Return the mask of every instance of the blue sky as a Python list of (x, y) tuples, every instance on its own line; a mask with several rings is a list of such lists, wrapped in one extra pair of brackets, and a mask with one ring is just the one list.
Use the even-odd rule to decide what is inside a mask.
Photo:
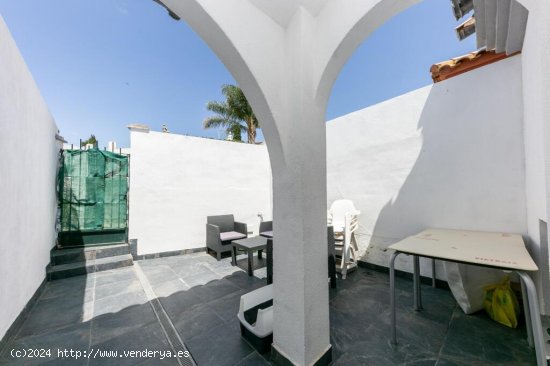
[[(0, 13), (8, 25), (56, 121), (61, 133), (69, 142), (77, 144), (80, 139), (95, 133), (102, 147), (108, 140), (115, 140), (122, 146), (129, 146), (129, 133), (126, 126), (132, 123), (144, 123), (158, 131), (165, 122), (171, 132), (211, 137), (224, 137), (218, 130), (203, 130), (201, 121), (210, 114), (205, 108), (206, 101), (220, 99), (220, 85), (235, 82), (223, 65), (206, 45), (184, 22), (172, 20), (163, 9), (151, 0), (16, 0), (0, 0)], [(364, 42), (345, 66), (334, 87), (327, 112), (327, 120), (343, 115), (431, 83), (429, 68), (434, 63), (475, 50), (475, 36), (459, 43), (453, 31), (457, 23), (452, 14), (449, 0), (426, 0), (389, 20)]]

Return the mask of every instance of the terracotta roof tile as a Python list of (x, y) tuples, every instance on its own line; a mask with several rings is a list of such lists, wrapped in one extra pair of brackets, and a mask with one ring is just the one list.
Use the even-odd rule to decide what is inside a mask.
[(506, 53), (495, 53), (495, 51), (478, 50), (471, 53), (432, 65), (430, 69), (434, 83), (442, 81), (458, 75), (503, 59), (514, 55), (506, 55)]

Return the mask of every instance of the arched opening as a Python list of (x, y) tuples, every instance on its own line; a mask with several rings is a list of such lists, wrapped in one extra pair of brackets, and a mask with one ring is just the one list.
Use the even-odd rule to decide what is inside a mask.
[[(356, 199), (363, 202), (357, 208), (363, 212), (359, 235), (364, 237), (360, 252), (364, 259), (382, 266), (387, 266), (387, 245), (430, 226), (475, 228), (487, 231), (496, 230), (526, 232), (526, 217), (516, 213), (524, 211), (525, 203), (523, 136), (523, 112), (520, 56), (460, 76), (454, 79), (433, 85), (430, 66), (438, 62), (455, 58), (477, 50), (475, 34), (461, 43), (456, 38), (454, 27), (459, 24), (452, 15), (449, 3), (422, 1), (390, 19), (367, 38), (346, 64), (334, 86), (327, 114), (331, 115), (338, 108), (353, 104), (349, 114), (335, 119), (327, 124), (328, 188), (329, 202), (341, 198)], [(478, 201), (480, 208), (474, 203), (470, 209), (486, 219), (474, 218), (463, 202), (472, 197), (489, 197), (485, 192), (494, 191), (496, 186), (503, 189), (492, 197), (491, 201)], [(385, 205), (394, 206), (397, 215), (387, 219), (386, 224), (378, 225), (380, 212)], [(409, 176), (416, 176), (413, 186), (405, 187)], [(416, 223), (399, 233), (391, 231), (407, 227), (412, 222)], [(363, 105), (353, 98), (362, 98), (365, 94)], [(477, 154), (487, 157), (493, 155), (489, 160), (480, 159)], [(504, 208), (500, 202), (515, 203)], [(509, 122), (500, 124), (490, 123), (497, 120)], [(339, 82), (346, 82), (346, 89), (339, 86)], [(512, 154), (507, 158), (500, 160), (506, 153)], [(428, 23), (427, 18), (439, 18)], [(430, 14), (427, 9), (438, 9)], [(509, 107), (504, 113), (502, 105)], [(516, 197), (513, 201), (504, 197)]]
[[(528, 182), (526, 186), (519, 181), (517, 185), (511, 181), (509, 186), (510, 193), (516, 194), (521, 194), (521, 191), (526, 191), (526, 197), (518, 197), (518, 207), (514, 208), (510, 206), (507, 210), (509, 216), (507, 220), (502, 221), (503, 223), (516, 222), (516, 232), (528, 233), (526, 243), (531, 250), (532, 248), (532, 253), (541, 267), (542, 276), (537, 275), (539, 292), (543, 296), (547, 299), (549, 295), (547, 290), (548, 270), (546, 262), (547, 250), (544, 244), (544, 240), (539, 239), (539, 228), (537, 217), (545, 217), (543, 205), (544, 199), (537, 204), (535, 204), (532, 197), (536, 196), (541, 197), (546, 197), (545, 193), (535, 188), (534, 182), (538, 180), (540, 183), (540, 178), (536, 178), (536, 169), (542, 169), (541, 154), (535, 152), (541, 144), (532, 140), (536, 139), (534, 131), (542, 131), (542, 121), (535, 118), (533, 114), (535, 109), (540, 109), (542, 105), (526, 95), (531, 95), (537, 87), (538, 83), (532, 76), (533, 70), (537, 68), (534, 54), (537, 53), (533, 40), (537, 38), (538, 27), (534, 24), (540, 24), (534, 12), (531, 11), (527, 25), (527, 34), (525, 42), (525, 47), (521, 56), (514, 56), (522, 61), (514, 66), (510, 77), (504, 76), (507, 80), (515, 79), (514, 83), (519, 84), (514, 88), (510, 85), (500, 90), (514, 90), (518, 92), (511, 100), (513, 113), (507, 114), (508, 119), (512, 116), (516, 121), (521, 120), (521, 128), (525, 130), (525, 134), (521, 131), (508, 131), (513, 134), (509, 138), (516, 141), (516, 150), (519, 148), (523, 149), (521, 139), (524, 139), (525, 153), (524, 158), (527, 163), (527, 169), (523, 169), (523, 178)], [(368, 169), (356, 169), (356, 171), (362, 171), (369, 176), (364, 178), (377, 180), (367, 173)], [(541, 9), (528, 2), (523, 2), (523, 5), (535, 9)], [(505, 230), (502, 224), (498, 224), (493, 220), (493, 228), (501, 227), (501, 230)], [(463, 103), (468, 98), (458, 97), (456, 103)], [(489, 214), (490, 220), (484, 221), (486, 225), (497, 217)], [(522, 161), (515, 161), (518, 166), (517, 171), (522, 171), (521, 165)], [(331, 195), (337, 198), (342, 192), (336, 192)], [(516, 212), (528, 212), (527, 215), (516, 215)], [(519, 11), (517, 2), (512, 11)], [(343, 136), (338, 136), (337, 140), (340, 142), (344, 140)], [(547, 313), (548, 300), (544, 300), (546, 311)], [(503, 130), (498, 126), (493, 126), (494, 130)], [(521, 151), (516, 151), (516, 156), (522, 155)], [(503, 185), (495, 181), (495, 186), (501, 186)], [(392, 156), (385, 156), (391, 162)], [(387, 241), (387, 238), (381, 238), (381, 242)], [(380, 171), (371, 171), (371, 173), (380, 173)], [(510, 225), (507, 223), (507, 230), (510, 230)], [(352, 161), (351, 166), (353, 166), (354, 159), (349, 159)], [(472, 226), (482, 227), (473, 223)], [(465, 104), (462, 110), (468, 108)], [(490, 225), (484, 228), (490, 230)], [(341, 143), (338, 148), (333, 148), (336, 150), (340, 149)], [(341, 156), (342, 161), (347, 157)], [(504, 211), (499, 209), (498, 212), (503, 213)], [(379, 180), (377, 184), (383, 184)], [(338, 190), (343, 189), (339, 185)], [(471, 120), (469, 117), (464, 120)], [(350, 115), (350, 119), (355, 118)], [(526, 207), (526, 211), (521, 207)], [(518, 225), (519, 222), (523, 222), (522, 224)], [(372, 198), (373, 192), (370, 192)], [(366, 233), (368, 236), (372, 233)], [(380, 250), (374, 249), (375, 252)], [(357, 79), (362, 80), (358, 76)], [(340, 155), (344, 155), (340, 151)]]
[(432, 0), (425, 0), (410, 7), (389, 19), (366, 38), (354, 52), (340, 72), (333, 86), (328, 104), (326, 119), (328, 121), (398, 96), (433, 83), (429, 67), (438, 62), (464, 55), (477, 49), (475, 35), (469, 37), (462, 41), (457, 38), (455, 28), (461, 21), (456, 21), (450, 10), (451, 6), (448, 2), (436, 2)]
[[(283, 88), (272, 90), (265, 87), (271, 82), (277, 82), (279, 64), (274, 62), (271, 69), (265, 70), (265, 60), (271, 60), (263, 51), (268, 49), (267, 55), (276, 59), (281, 51), (289, 51), (283, 47), (277, 24), (284, 23), (293, 29), (307, 29), (312, 23), (312, 12), (297, 11), (296, 23), (286, 24), (290, 20), (277, 17), (271, 20), (257, 11), (253, 20), (268, 26), (272, 42), (263, 42), (271, 46), (253, 52), (238, 41), (239, 35), (228, 31), (238, 29), (238, 21), (221, 15), (230, 13), (228, 7), (232, 5), (243, 6), (244, 2), (211, 4), (189, 1), (184, 2), (172, 0), (169, 5), (179, 15), (187, 14), (189, 23), (194, 26), (218, 54), (245, 89), (253, 104), (268, 120), (268, 141), (274, 174), (280, 174), (275, 200), (283, 198), (278, 217), (286, 226), (290, 252), (287, 256), (289, 273), (282, 273), (278, 282), (281, 286), (275, 300), (282, 299), (281, 303), (275, 305), (291, 314), (280, 317), (278, 342), (292, 351), (292, 355), (298, 357), (298, 363), (309, 364), (328, 343), (328, 313), (319, 310), (327, 301), (325, 280), (315, 274), (320, 274), (326, 258), (319, 257), (311, 261), (304, 253), (311, 249), (319, 249), (309, 245), (308, 241), (317, 241), (324, 225), (323, 208), (326, 204), (326, 188), (324, 172), (324, 161), (311, 158), (317, 155), (324, 155), (325, 127), (321, 122), (324, 113), (329, 91), (340, 69), (360, 42), (381, 23), (406, 6), (408, 2), (381, 1), (371, 9), (372, 3), (367, 5), (356, 2), (357, 8), (349, 11), (363, 10), (354, 21), (343, 26), (345, 32), (337, 33), (343, 28), (335, 29), (334, 33), (340, 36), (335, 47), (327, 51), (312, 70), (305, 67), (310, 59), (300, 50), (309, 46), (296, 37), (289, 53), (297, 56), (296, 64), (287, 65), (303, 71), (304, 76), (294, 84), (282, 84), (286, 87), (295, 86), (297, 102), (289, 98), (282, 101), (278, 98)], [(437, 116), (428, 109), (419, 112), (434, 125), (433, 135), (438, 136)], [(303, 123), (295, 125), (298, 137), (291, 136), (290, 124), (297, 121), (303, 116)], [(440, 101), (447, 92), (440, 87), (434, 101)], [(303, 85), (320, 85), (313, 93)], [(282, 107), (286, 103), (292, 104), (288, 111)], [(351, 15), (343, 10), (343, 20)], [(302, 151), (295, 147), (301, 144), (306, 147)], [(456, 143), (454, 136), (445, 142)], [(324, 201), (310, 205), (309, 201)], [(306, 113), (310, 108), (315, 111), (310, 114)], [(530, 52), (536, 52), (531, 44)], [(291, 330), (285, 334), (280, 330)], [(292, 186), (301, 185), (297, 190)], [(302, 75), (298, 72), (290, 76)], [(286, 187), (290, 192), (283, 192)]]
[[(532, 131), (544, 129), (542, 121), (532, 117), (535, 109), (541, 111), (541, 104), (534, 103), (528, 97), (539, 84), (533, 79), (535, 46), (531, 43), (537, 36), (536, 24), (540, 22), (533, 13), (533, 4), (523, 4), (531, 5), (524, 50), (523, 54), (471, 73), (476, 77), (467, 74), (432, 87), (425, 104), (418, 116), (421, 143), (417, 149), (410, 150), (408, 136), (381, 124), (377, 129), (360, 129), (361, 111), (364, 118), (363, 122), (376, 124), (376, 120), (385, 115), (396, 120), (405, 120), (416, 112), (409, 109), (417, 91), (352, 114), (339, 120), (341, 126), (327, 126), (327, 151), (331, 149), (330, 133), (335, 133), (333, 150), (340, 157), (332, 162), (333, 178), (331, 172), (330, 152), (328, 165), (329, 203), (331, 198), (351, 198), (349, 192), (354, 191), (369, 203), (387, 187), (398, 180), (402, 172), (407, 178), (404, 184), (398, 184), (398, 193), (388, 201), (381, 213), (368, 216), (374, 211), (366, 202), (362, 213), (368, 212), (365, 222), (375, 218), (376, 224), (372, 231), (366, 230), (362, 233), (371, 237), (365, 257), (374, 261), (379, 256), (384, 258), (379, 264), (386, 267), (386, 249), (388, 244), (430, 225), (445, 227), (461, 226), (474, 227), (481, 231), (517, 232), (523, 234), (525, 243), (541, 270), (533, 276), (537, 284), (543, 313), (548, 312), (548, 253), (544, 236), (547, 225), (538, 216), (545, 217), (544, 208), (532, 202), (534, 195), (545, 201), (546, 194), (533, 186), (534, 181), (541, 183), (544, 179), (534, 177), (534, 166), (544, 170), (542, 160), (534, 152), (540, 144)], [(484, 109), (467, 89), (459, 86), (460, 81), (479, 86), (475, 94), (480, 95), (488, 84), (494, 87), (486, 90), (487, 102), (496, 113), (468, 115), (466, 109), (478, 111)], [(412, 169), (406, 173), (400, 170), (395, 151), (400, 147), (407, 153), (418, 156)], [(430, 170), (449, 158), (450, 149), (466, 152), (462, 156), (447, 160), (448, 165), (436, 171)], [(353, 143), (354, 139), (366, 138), (371, 132), (379, 142), (368, 146)], [(495, 154), (493, 158), (484, 162), (474, 155), (484, 150), (483, 145), (491, 140), (487, 156)], [(398, 226), (405, 227), (414, 221), (409, 233), (401, 233), (393, 238), (391, 232)], [(507, 109), (500, 121), (508, 120), (507, 126), (491, 123), (499, 112)], [(444, 190), (431, 185), (438, 181), (439, 188), (456, 184), (458, 188), (441, 195)], [(402, 113), (391, 114), (389, 103), (401, 104)], [(381, 177), (393, 164), (395, 168), (387, 181)], [(338, 131), (346, 122), (356, 127), (347, 131)], [(466, 177), (469, 170), (481, 172), (475, 179)], [(371, 183), (370, 187), (351, 183), (358, 180)], [(385, 221), (384, 216), (392, 210), (396, 215)], [(508, 207), (500, 205), (510, 197), (514, 197)], [(467, 142), (462, 135), (467, 129), (471, 135)], [(338, 182), (330, 189), (330, 181), (335, 177)], [(441, 120), (449, 111), (453, 118)], [(476, 126), (468, 124), (480, 116)], [(453, 176), (453, 169), (460, 169), (460, 174)], [(454, 125), (444, 124), (456, 117)], [(504, 154), (511, 153), (510, 158), (501, 160)], [(362, 158), (356, 155), (362, 148), (364, 152)], [(434, 159), (430, 159), (429, 154), (440, 154)], [(467, 205), (472, 199), (477, 200), (475, 205)], [(406, 218), (399, 215), (411, 210)], [(463, 194), (469, 196), (452, 202)], [(438, 205), (441, 214), (433, 213)], [(363, 179), (352, 179), (353, 173)], [(440, 113), (444, 106), (448, 107), (447, 111)], [(414, 181), (415, 188), (407, 186)], [(483, 207), (474, 207), (484, 201)], [(492, 179), (505, 175), (505, 179)], [(426, 262), (426, 275), (430, 267)], [(487, 78), (492, 71), (496, 75)], [(493, 203), (487, 202), (499, 196)], [(424, 189), (430, 193), (422, 195)]]
[[(326, 80), (322, 81), (318, 96), (322, 105), (327, 94), (326, 91), (329, 90), (332, 83), (330, 79), (335, 78), (338, 73), (336, 70), (347, 60), (348, 54), (345, 54), (350, 50), (346, 50), (346, 47), (352, 48), (363, 39), (361, 37), (373, 29), (363, 29), (352, 32), (354, 34), (349, 37), (353, 39), (344, 39), (344, 43), (348, 41), (344, 48), (344, 52), (337, 56), (338, 60), (332, 63), (332, 58), (328, 63), (327, 70), (333, 68), (331, 72), (326, 76)], [(383, 9), (383, 5), (380, 5), (378, 11), (384, 13), (382, 19), (375, 21), (372, 19), (368, 19), (368, 15), (361, 19), (362, 25), (370, 22), (367, 20), (371, 20), (375, 24), (382, 21), (386, 18), (394, 14), (383, 11), (389, 9), (390, 5), (385, 9)], [(369, 15), (373, 17), (375, 12)], [(322, 78), (325, 77), (324, 73)], [(265, 99), (269, 101), (269, 98)], [(383, 4), (384, 2), (379, 3)]]

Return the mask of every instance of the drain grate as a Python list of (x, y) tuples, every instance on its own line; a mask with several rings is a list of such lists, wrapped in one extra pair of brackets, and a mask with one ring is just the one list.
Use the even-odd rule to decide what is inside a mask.
[(172, 322), (156, 296), (147, 278), (140, 267), (139, 263), (134, 262), (134, 268), (145, 292), (149, 302), (150, 303), (155, 314), (171, 347), (173, 352), (188, 355), (188, 357), (178, 357), (177, 360), (180, 366), (197, 366), (197, 365), (191, 354), (179, 335)]

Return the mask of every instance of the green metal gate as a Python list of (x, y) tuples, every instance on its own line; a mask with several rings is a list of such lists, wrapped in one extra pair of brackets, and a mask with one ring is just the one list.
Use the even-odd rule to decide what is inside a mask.
[(59, 176), (60, 229), (58, 235), (58, 244), (63, 247), (82, 246), (122, 242), (127, 241), (129, 160), (128, 156), (100, 150), (95, 148), (87, 150), (62, 150), (61, 155), (61, 164)]

